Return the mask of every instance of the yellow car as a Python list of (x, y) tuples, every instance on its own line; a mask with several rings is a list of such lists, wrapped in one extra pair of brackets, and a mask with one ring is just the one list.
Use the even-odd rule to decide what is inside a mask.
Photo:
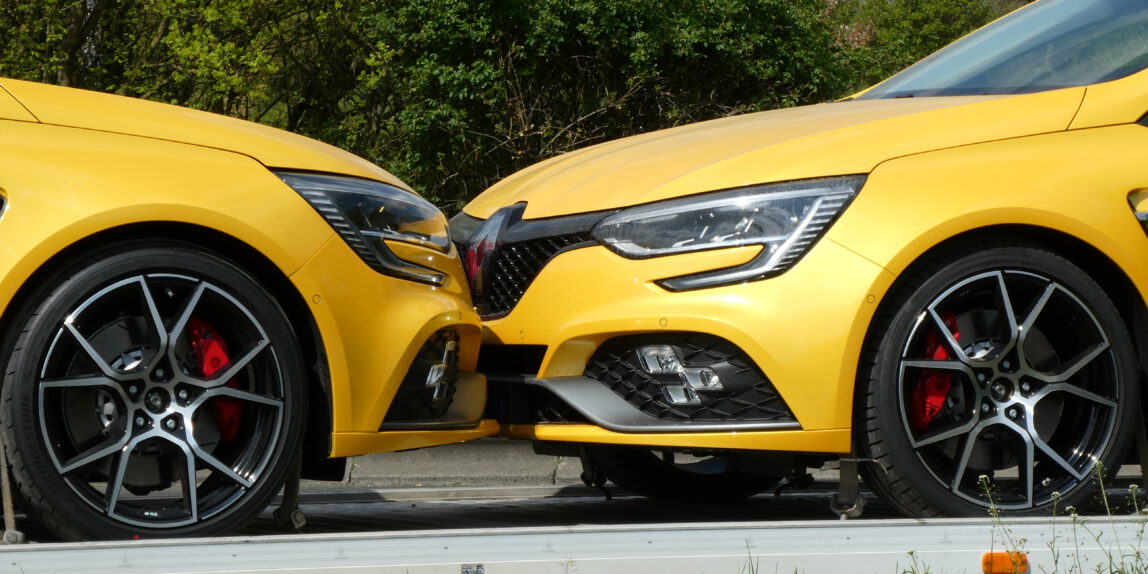
[(264, 508), (301, 459), (303, 476), (340, 480), (345, 456), (461, 441), (497, 431), (497, 424), (482, 420), (486, 381), (474, 371), (481, 334), (457, 253), (448, 239), (445, 216), (392, 175), (355, 156), (299, 136), (232, 119), (155, 103), (12, 80), (0, 80), (0, 363), (3, 367), (2, 434), (15, 483), (29, 513), (66, 539), (206, 535), (234, 530)]
[(1081, 502), (1097, 490), (1093, 474), (1119, 466), (1138, 424), (1148, 277), (1148, 160), (1148, 5), (1128, 0), (1041, 0), (997, 21), (886, 81), (845, 101), (716, 120), (610, 142), (548, 160), (503, 180), (473, 201), (451, 222), (453, 239), (463, 247), (474, 298), (485, 325), (480, 364), (492, 386), (489, 412), (504, 422), (507, 436), (538, 441), (540, 452), (582, 447), (591, 463), (615, 482), (640, 493), (671, 498), (744, 497), (827, 459), (859, 460), (862, 477), (878, 495), (909, 516), (982, 515), (987, 507), (1032, 514)]

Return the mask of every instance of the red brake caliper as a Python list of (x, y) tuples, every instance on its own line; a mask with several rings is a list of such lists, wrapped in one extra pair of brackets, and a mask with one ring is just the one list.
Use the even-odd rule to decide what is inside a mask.
[[(230, 360), (226, 343), (212, 327), (197, 317), (192, 316), (188, 322), (191, 346), (198, 358), (198, 365), (203, 378), (209, 378), (229, 364)], [(243, 405), (237, 400), (227, 397), (218, 397), (210, 400), (222, 438), (225, 442), (233, 440), (238, 435)], [(232, 380), (225, 383), (232, 388), (236, 386)]]
[[(919, 376), (913, 391), (909, 407), (912, 427), (919, 432), (927, 430), (930, 423), (938, 417), (952, 386), (952, 375), (944, 371), (928, 370)], [(933, 360), (948, 360), (951, 356), (939, 331), (933, 330), (926, 334), (926, 356)], [(954, 313), (944, 313), (941, 317), (943, 323), (951, 332), (955, 341), (960, 341)]]

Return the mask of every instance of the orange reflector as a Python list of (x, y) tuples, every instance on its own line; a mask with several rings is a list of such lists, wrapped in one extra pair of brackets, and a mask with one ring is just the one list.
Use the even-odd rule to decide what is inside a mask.
[(982, 572), (985, 574), (1029, 574), (1030, 570), (1027, 554), (1023, 552), (992, 552), (990, 553), (985, 553), (982, 558)]

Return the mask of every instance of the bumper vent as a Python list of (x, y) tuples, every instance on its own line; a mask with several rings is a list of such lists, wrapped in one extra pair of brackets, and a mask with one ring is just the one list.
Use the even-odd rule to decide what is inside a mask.
[[(705, 334), (687, 333), (622, 336), (609, 340), (596, 351), (587, 366), (585, 376), (599, 381), (636, 408), (659, 419), (670, 421), (693, 421), (796, 422), (794, 416), (769, 380), (742, 350), (726, 340)], [(642, 357), (643, 349), (665, 349), (667, 355), (677, 357), (680, 364), (677, 372), (651, 372), (650, 359)], [(707, 383), (689, 386), (696, 377), (681, 375), (687, 373), (706, 373)]]
[(384, 419), (384, 423), (424, 422), (438, 419), (444, 416), (451, 404), (456, 388), (458, 369), (458, 337), (453, 331), (441, 330), (434, 334), (421, 348), (402, 383)]

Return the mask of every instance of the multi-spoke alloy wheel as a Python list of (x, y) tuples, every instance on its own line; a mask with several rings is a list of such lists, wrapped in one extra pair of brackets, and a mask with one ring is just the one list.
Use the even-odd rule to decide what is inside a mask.
[(1086, 499), (1096, 487), (1095, 472), (1116, 469), (1129, 438), (1130, 407), (1136, 404), (1134, 357), (1128, 331), (1104, 291), (1077, 267), (1052, 253), (1024, 246), (996, 246), (917, 271), (906, 279), (910, 286), (878, 320), (873, 363), (861, 369), (863, 386), (860, 449), (877, 464), (865, 467), (865, 477), (879, 493), (906, 512), (917, 515), (982, 513), (986, 507), (1019, 512), (1045, 512)]
[(763, 491), (777, 483), (779, 478), (748, 471), (749, 464), (742, 464), (737, 453), (717, 453), (709, 455), (699, 455), (638, 447), (599, 445), (588, 447), (591, 456), (608, 479), (635, 494), (657, 499), (679, 501), (714, 501), (743, 499)]
[(236, 528), (264, 507), (284, 479), (288, 458), (298, 448), (301, 401), (297, 345), (279, 307), (251, 278), (224, 260), (175, 245), (104, 252), (63, 274), (31, 312), (8, 352), (4, 392), (6, 441), (12, 453), (14, 475), (35, 516), (66, 538), (209, 534)]

